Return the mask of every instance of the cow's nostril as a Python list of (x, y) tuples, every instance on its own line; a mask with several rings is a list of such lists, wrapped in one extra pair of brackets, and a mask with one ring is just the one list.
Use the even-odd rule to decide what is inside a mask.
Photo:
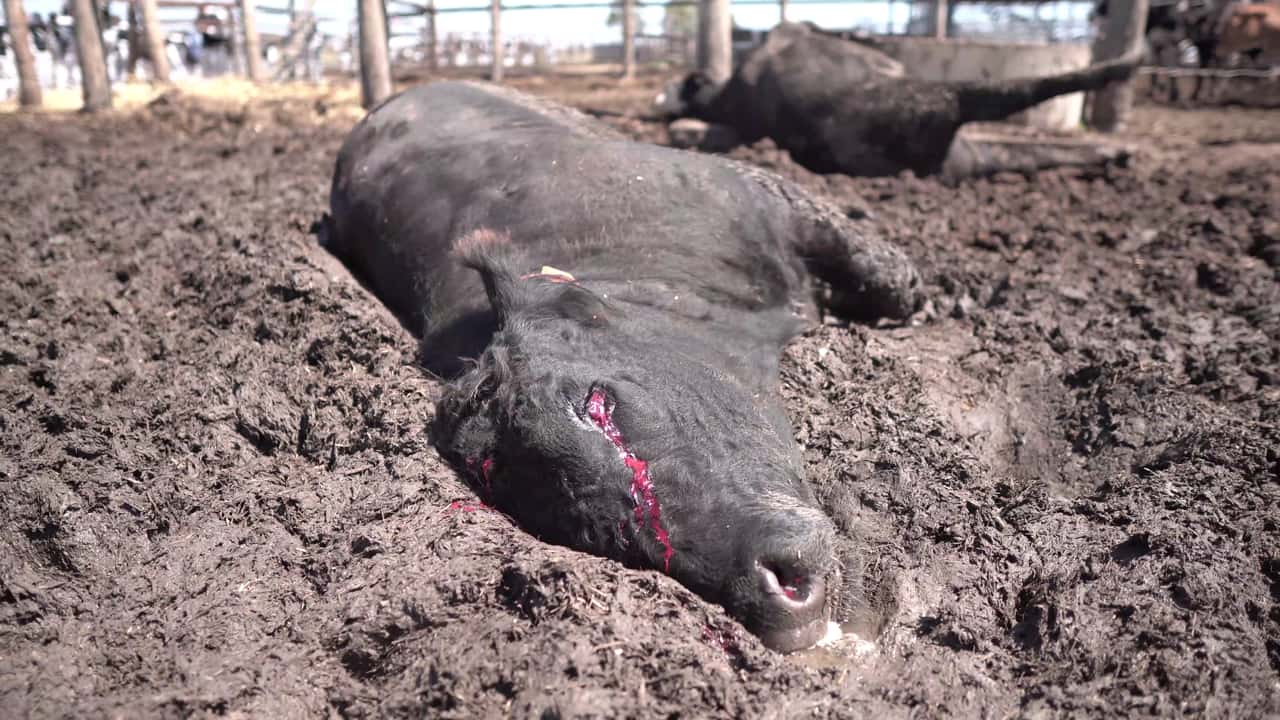
[(791, 652), (810, 647), (826, 633), (828, 622), (824, 579), (822, 575), (784, 561), (761, 558), (755, 564), (758, 592), (748, 624), (766, 645), (781, 652)]
[(799, 602), (805, 600), (808, 594), (807, 589), (802, 578), (796, 578), (782, 585), (782, 591), (785, 596), (791, 600)]
[(766, 561), (757, 561), (757, 569), (763, 582), (766, 595), (802, 607), (810, 605), (813, 600), (821, 601), (821, 581), (815, 581), (805, 572), (778, 563)]

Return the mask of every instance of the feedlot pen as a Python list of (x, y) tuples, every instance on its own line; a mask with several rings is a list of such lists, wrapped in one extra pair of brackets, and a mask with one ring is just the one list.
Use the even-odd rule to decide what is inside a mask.
[[(334, 154), (357, 111), (336, 98), (257, 99), (243, 108), (174, 94), (143, 108), (100, 115), (0, 115), (0, 304), (0, 656), (0, 705), (16, 716), (239, 717), (535, 716), (908, 717), (1261, 717), (1280, 712), (1280, 147), (1277, 111), (1138, 109), (1133, 133), (1142, 150), (1127, 167), (1000, 176), (949, 187), (932, 179), (816, 177), (765, 142), (733, 152), (827, 195), (904, 247), (924, 270), (931, 300), (915, 324), (874, 328), (827, 323), (794, 342), (784, 357), (783, 387), (817, 494), (848, 542), (862, 547), (865, 593), (846, 619), (875, 649), (845, 643), (788, 658), (768, 652), (722, 613), (667, 578), (537, 542), (477, 500), (431, 451), (424, 431), (441, 386), (414, 368), (412, 338), (318, 247), (309, 229), (325, 209)], [(641, 109), (653, 85), (621, 94), (610, 81), (530, 78), (528, 88), (588, 106)], [(642, 139), (663, 141), (662, 126), (620, 117), (613, 123)]]

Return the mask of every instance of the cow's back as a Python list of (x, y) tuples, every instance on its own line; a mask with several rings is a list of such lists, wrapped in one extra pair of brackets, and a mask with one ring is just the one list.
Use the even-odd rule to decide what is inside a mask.
[(801, 215), (808, 224), (825, 220), (818, 212), (795, 213), (796, 198), (761, 180), (758, 172), (720, 158), (629, 141), (580, 113), (499, 87), (463, 82), (438, 82), (409, 89), (375, 108), (352, 132), (339, 154), (332, 190), (327, 244), (415, 333), (459, 323), (489, 333), (492, 325), (479, 279), (449, 258), (452, 242), (481, 226), (509, 234), (531, 269), (550, 264), (584, 278), (654, 280), (697, 285), (706, 297), (734, 303), (777, 305), (790, 301), (805, 284), (803, 267), (789, 247)]

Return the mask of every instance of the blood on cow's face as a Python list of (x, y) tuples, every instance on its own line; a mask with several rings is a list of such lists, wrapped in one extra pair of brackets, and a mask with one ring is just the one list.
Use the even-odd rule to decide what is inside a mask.
[(667, 573), (705, 598), (719, 603), (770, 646), (785, 651), (808, 647), (825, 633), (830, 595), (840, 586), (831, 521), (818, 509), (803, 479), (801, 464), (788, 428), (780, 426), (751, 389), (629, 314), (626, 305), (604, 300), (583, 283), (521, 278), (518, 269), (494, 244), (470, 250), (464, 260), (481, 272), (500, 328), (474, 369), (450, 385), (438, 409), (432, 438), (445, 457), (468, 472), (481, 495), (541, 539)]

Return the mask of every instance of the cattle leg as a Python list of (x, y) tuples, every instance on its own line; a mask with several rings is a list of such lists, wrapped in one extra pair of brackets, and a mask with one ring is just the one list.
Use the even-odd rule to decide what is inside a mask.
[(798, 251), (812, 274), (829, 286), (829, 292), (820, 300), (831, 312), (852, 320), (872, 320), (882, 317), (899, 320), (904, 319), (919, 309), (922, 299), (920, 276), (914, 264), (901, 250), (882, 240), (864, 235), (842, 222), (843, 227), (821, 227), (810, 237), (802, 238), (798, 245)]
[(870, 236), (865, 227), (831, 204), (761, 168), (734, 161), (735, 170), (790, 206), (799, 217), (807, 218), (790, 230), (791, 249), (804, 262), (809, 273), (831, 286), (830, 298), (819, 298), (819, 302), (832, 311), (851, 320), (872, 321), (882, 317), (898, 320), (906, 318), (918, 310), (922, 302), (921, 280), (915, 265), (902, 250), (879, 238)]

